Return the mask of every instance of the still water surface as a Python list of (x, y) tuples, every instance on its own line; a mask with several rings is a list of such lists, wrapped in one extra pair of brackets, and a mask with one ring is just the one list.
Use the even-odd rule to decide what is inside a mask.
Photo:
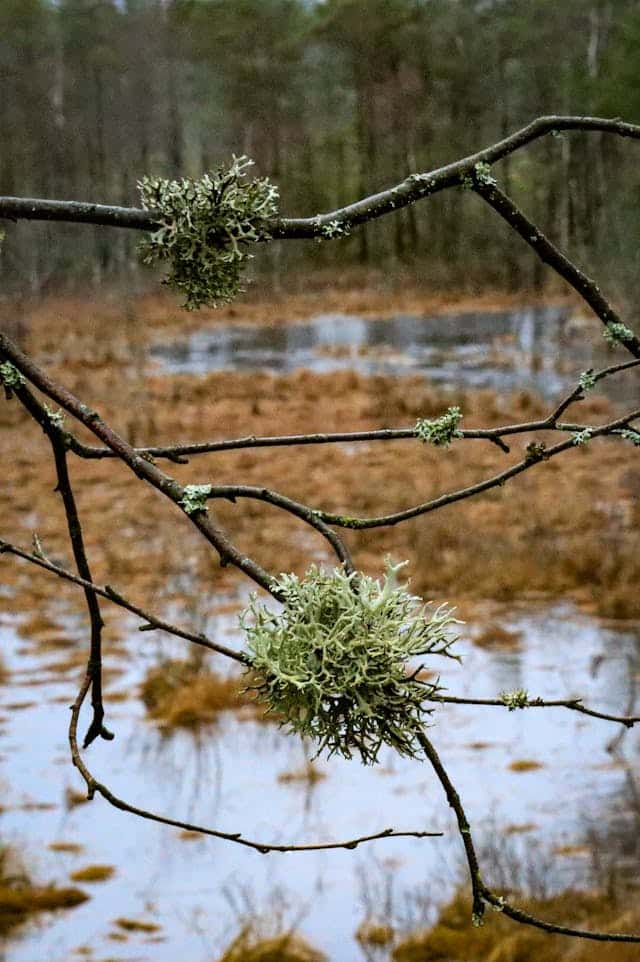
[[(300, 920), (301, 932), (336, 962), (360, 962), (364, 956), (353, 935), (365, 912), (363, 902), (376, 903), (391, 878), (393, 909), (402, 916), (415, 901), (434, 907), (449, 896), (460, 874), (460, 845), (445, 801), (427, 766), (386, 755), (374, 769), (340, 760), (318, 762), (326, 777), (314, 786), (278, 781), (279, 774), (302, 766), (305, 755), (299, 742), (274, 729), (228, 715), (197, 740), (183, 733), (165, 739), (145, 720), (136, 689), (145, 671), (158, 656), (158, 641), (131, 631), (130, 657), (111, 663), (124, 672), (109, 688), (132, 695), (108, 711), (117, 741), (92, 745), (87, 756), (97, 776), (130, 802), (267, 841), (300, 842), (350, 837), (388, 827), (444, 831), (443, 839), (379, 841), (355, 851), (261, 855), (229, 843), (203, 838), (184, 840), (176, 830), (151, 824), (114, 810), (101, 799), (67, 810), (63, 801), (66, 787), (80, 787), (67, 759), (66, 724), (77, 678), (46, 674), (47, 656), (27, 656), (8, 616), (0, 623), (0, 642), (14, 674), (0, 690), (0, 776), (3, 792), (2, 838), (22, 850), (35, 877), (64, 884), (72, 870), (96, 863), (116, 866), (112, 881), (85, 887), (94, 897), (86, 904), (29, 928), (5, 947), (5, 962), (67, 962), (83, 944), (94, 947), (93, 959), (114, 958), (142, 962), (213, 962), (233, 937), (241, 910), (256, 914), (283, 910), (287, 921)], [(581, 845), (590, 828), (621, 830), (627, 841), (629, 771), (605, 750), (618, 728), (562, 709), (518, 711), (441, 706), (433, 716), (432, 738), (458, 787), (479, 841), (487, 845), (511, 825), (527, 829), (510, 837), (520, 860), (557, 887), (588, 881), (589, 860), (581, 849), (571, 856), (551, 854), (556, 846)], [(522, 633), (518, 650), (489, 651), (464, 638), (458, 643), (464, 662), (438, 661), (443, 684), (454, 694), (488, 697), (519, 687), (548, 698), (582, 695), (592, 707), (621, 712), (627, 707), (630, 675), (637, 671), (640, 630), (618, 630), (580, 615), (570, 605), (506, 610), (500, 624)], [(133, 934), (126, 943), (112, 942), (113, 920), (122, 916), (156, 922), (162, 928), (155, 935)], [(82, 843), (83, 854), (53, 853), (47, 845), (60, 840)], [(625, 736), (624, 755), (637, 762), (638, 740), (634, 730)], [(514, 773), (508, 765), (522, 759), (542, 763), (538, 770)], [(222, 615), (212, 634), (229, 637), (237, 629)], [(30, 670), (50, 681), (34, 689)], [(48, 809), (24, 810), (31, 803), (46, 803)], [(30, 700), (30, 707), (11, 707)]]
[[(319, 372), (349, 368), (364, 374), (406, 375), (423, 374), (434, 382), (456, 388), (493, 388), (504, 392), (528, 388), (547, 397), (554, 396), (571, 384), (583, 369), (611, 364), (613, 355), (599, 334), (593, 337), (573, 308), (565, 306), (536, 306), (509, 311), (471, 312), (433, 316), (398, 315), (387, 318), (370, 319), (348, 314), (322, 314), (301, 323), (255, 326), (239, 324), (214, 326), (153, 349), (153, 354), (169, 372), (202, 374), (214, 370), (268, 370), (282, 374), (302, 367)], [(625, 384), (614, 381), (605, 383), (613, 398), (624, 398)]]

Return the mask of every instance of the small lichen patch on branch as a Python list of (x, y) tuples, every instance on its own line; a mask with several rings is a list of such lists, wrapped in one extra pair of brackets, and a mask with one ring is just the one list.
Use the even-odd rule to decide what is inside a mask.
[(302, 580), (293, 574), (282, 574), (274, 585), (283, 601), (283, 610), (276, 614), (253, 598), (240, 620), (248, 636), (252, 671), (258, 676), (255, 687), (270, 711), (279, 713), (290, 730), (314, 740), (319, 750), (349, 758), (358, 753), (365, 764), (374, 764), (383, 743), (389, 745), (401, 754), (414, 758), (419, 752), (418, 736), (430, 711), (424, 701), (438, 690), (438, 685), (416, 681), (420, 666), (410, 673), (409, 659), (427, 655), (448, 655), (455, 638), (449, 635), (450, 626), (460, 623), (445, 604), (427, 612), (427, 606), (396, 582), (397, 571), (405, 565), (387, 565), (382, 582), (364, 575), (347, 574), (339, 567), (327, 573), (312, 565)]
[(269, 225), (277, 210), (278, 189), (266, 178), (244, 179), (246, 169), (254, 162), (244, 157), (234, 157), (230, 166), (221, 166), (197, 180), (185, 178), (176, 181), (146, 176), (139, 183), (143, 208), (160, 212), (160, 226), (138, 248), (143, 262), (149, 264), (164, 259), (171, 263), (164, 283), (186, 296), (185, 307), (190, 310), (206, 305), (217, 306), (231, 302), (241, 291), (241, 271), (252, 255), (246, 249), (249, 244), (269, 239)]
[(458, 430), (458, 426), (463, 416), (458, 406), (453, 406), (448, 408), (447, 412), (435, 419), (418, 419), (415, 428), (416, 436), (423, 442), (446, 447), (456, 438), (462, 437), (462, 433)]
[(0, 381), (7, 390), (18, 388), (25, 385), (25, 378), (11, 362), (7, 361), (0, 364)]
[(582, 390), (586, 392), (592, 389), (596, 383), (596, 377), (593, 369), (589, 369), (580, 373), (579, 383)]
[(342, 224), (339, 220), (335, 219), (321, 227), (322, 236), (328, 239), (333, 239), (337, 237), (343, 237), (348, 236), (350, 232), (350, 228), (348, 224)]
[(585, 428), (584, 430), (573, 434), (573, 442), (575, 446), (584, 447), (590, 441), (592, 436), (592, 432), (590, 428)]
[(462, 187), (467, 190), (472, 189), (477, 185), (488, 186), (494, 186), (497, 182), (491, 173), (491, 166), (485, 162), (477, 162), (474, 166), (472, 170), (462, 178)]
[(624, 429), (619, 432), (619, 436), (626, 440), (630, 441), (635, 447), (640, 447), (640, 432), (632, 429)]
[(55, 411), (51, 409), (45, 402), (44, 407), (49, 421), (56, 427), (61, 430), (63, 430), (65, 426), (65, 415), (62, 409)]
[(606, 341), (612, 346), (618, 343), (622, 343), (634, 340), (634, 333), (625, 325), (618, 322), (608, 322), (603, 329), (603, 335)]
[(201, 485), (189, 485), (185, 486), (183, 496), (178, 503), (182, 506), (186, 514), (191, 515), (199, 511), (207, 511), (207, 499), (212, 489), (211, 484), (203, 484)]
[(525, 448), (525, 462), (529, 464), (546, 459), (547, 455), (546, 450), (546, 444), (543, 442), (532, 442)]
[(513, 711), (519, 708), (524, 708), (528, 706), (529, 698), (527, 690), (522, 688), (518, 688), (512, 691), (504, 691), (500, 692), (499, 697), (500, 701), (507, 707), (509, 711)]

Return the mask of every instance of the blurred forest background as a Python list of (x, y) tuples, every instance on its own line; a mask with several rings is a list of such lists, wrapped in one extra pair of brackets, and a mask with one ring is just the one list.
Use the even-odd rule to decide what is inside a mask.
[[(196, 177), (234, 153), (254, 157), (258, 174), (267, 174), (280, 186), (283, 214), (304, 216), (331, 209), (395, 182), (411, 172), (429, 170), (483, 147), (543, 113), (594, 114), (640, 120), (640, 4), (633, 0), (316, 0), (4, 0), (0, 4), (0, 124), (4, 136), (0, 158), (0, 194), (140, 205), (136, 183), (143, 174)], [(638, 265), (640, 171), (636, 144), (595, 132), (546, 138), (496, 167), (501, 183), (560, 245), (620, 292), (632, 284)], [(294, 265), (306, 269), (347, 263), (404, 265), (435, 286), (541, 289), (542, 269), (475, 196), (452, 190), (359, 231), (339, 244), (276, 244), (261, 252), (258, 268), (278, 280)], [(17, 283), (38, 295), (73, 279), (100, 283), (138, 275), (135, 233), (71, 225), (13, 224), (0, 267), (4, 290)]]

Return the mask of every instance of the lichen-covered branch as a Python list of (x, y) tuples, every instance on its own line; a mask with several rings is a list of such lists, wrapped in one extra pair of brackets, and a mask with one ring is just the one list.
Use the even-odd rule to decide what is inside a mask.
[[(243, 158), (196, 181), (145, 178), (141, 183), (144, 210), (34, 199), (0, 198), (0, 217), (69, 221), (120, 226), (151, 232), (143, 247), (143, 258), (169, 262), (168, 282), (185, 296), (187, 307), (229, 301), (240, 289), (240, 270), (250, 255), (248, 245), (271, 238), (343, 237), (350, 229), (451, 187), (473, 189), (580, 296), (603, 322), (605, 339), (626, 348), (635, 360), (583, 372), (571, 390), (541, 419), (489, 428), (462, 428), (463, 411), (455, 404), (436, 418), (419, 417), (414, 426), (369, 431), (240, 438), (164, 446), (132, 447), (93, 410), (54, 380), (5, 335), (0, 333), (0, 382), (8, 399), (17, 398), (51, 443), (77, 574), (48, 558), (37, 538), (32, 553), (0, 540), (0, 555), (13, 555), (83, 590), (91, 623), (90, 655), (84, 679), (72, 708), (69, 735), (72, 761), (84, 780), (89, 798), (99, 793), (112, 806), (140, 817), (240, 844), (262, 853), (357, 847), (365, 842), (392, 837), (433, 837), (441, 833), (386, 830), (341, 841), (295, 845), (266, 843), (166, 816), (126, 802), (97, 780), (84, 762), (77, 735), (82, 706), (91, 690), (93, 715), (83, 748), (99, 736), (107, 739), (101, 684), (101, 598), (142, 619), (141, 631), (161, 630), (242, 664), (263, 701), (295, 733), (313, 738), (318, 749), (374, 764), (384, 743), (405, 756), (427, 758), (453, 812), (466, 857), (473, 903), (473, 923), (481, 925), (487, 904), (518, 922), (550, 932), (600, 941), (640, 943), (640, 935), (593, 932), (545, 922), (519, 909), (493, 891), (484, 881), (464, 805), (424, 726), (440, 705), (496, 706), (509, 712), (558, 707), (632, 728), (640, 716), (610, 714), (586, 707), (579, 698), (545, 700), (519, 688), (491, 699), (457, 698), (421, 676), (421, 658), (452, 654), (453, 609), (442, 605), (431, 610), (395, 580), (400, 565), (389, 564), (380, 582), (356, 570), (347, 545), (335, 528), (360, 529), (391, 526), (499, 487), (536, 465), (604, 437), (640, 447), (640, 408), (633, 408), (601, 425), (560, 420), (602, 380), (640, 365), (640, 340), (605, 299), (598, 286), (563, 254), (498, 186), (490, 166), (542, 136), (562, 130), (597, 131), (640, 140), (640, 126), (600, 118), (542, 117), (496, 144), (430, 173), (411, 175), (397, 185), (335, 211), (308, 218), (277, 217), (275, 188), (266, 179), (245, 180)], [(275, 612), (254, 596), (243, 616), (249, 651), (237, 651), (171, 623), (129, 600), (113, 587), (93, 582), (68, 464), (69, 454), (92, 460), (118, 458), (140, 481), (163, 494), (218, 554), (221, 565), (232, 564), (282, 605)], [(496, 475), (400, 511), (365, 519), (325, 512), (263, 486), (206, 482), (183, 485), (157, 466), (155, 458), (182, 464), (191, 456), (247, 448), (400, 440), (433, 445), (440, 449), (468, 440), (487, 440), (509, 455), (508, 437), (533, 434), (521, 459)], [(338, 562), (329, 572), (312, 565), (302, 580), (289, 572), (275, 577), (239, 549), (216, 521), (213, 501), (261, 501), (304, 523), (324, 538)], [(78, 439), (64, 419), (67, 414), (87, 429), (99, 443), (88, 445)], [(48, 408), (31, 386), (61, 409)], [(563, 438), (550, 445), (547, 435), (558, 432)]]

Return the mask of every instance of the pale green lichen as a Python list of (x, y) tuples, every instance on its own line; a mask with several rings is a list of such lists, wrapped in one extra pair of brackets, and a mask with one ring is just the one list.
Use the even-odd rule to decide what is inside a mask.
[(460, 623), (445, 604), (431, 610), (396, 581), (397, 572), (402, 566), (388, 563), (382, 582), (361, 574), (348, 574), (341, 568), (326, 572), (313, 565), (302, 580), (293, 574), (282, 574), (273, 584), (283, 601), (282, 611), (275, 613), (253, 598), (240, 620), (247, 633), (254, 686), (270, 712), (281, 716), (289, 730), (314, 740), (318, 750), (350, 758), (357, 753), (365, 764), (374, 764), (383, 743), (412, 758), (419, 752), (418, 736), (430, 711), (424, 702), (438, 690), (438, 685), (416, 680), (418, 670), (407, 662), (425, 655), (455, 656), (449, 650), (456, 638), (449, 635), (450, 626)]
[(485, 162), (479, 162), (474, 165), (473, 169), (462, 177), (461, 184), (464, 189), (473, 189), (476, 185), (489, 186), (495, 186), (497, 182), (491, 173), (491, 166)]
[(640, 447), (640, 434), (637, 430), (627, 428), (615, 433), (624, 439), (629, 441), (636, 446)]
[(44, 407), (48, 418), (53, 425), (60, 430), (64, 430), (65, 424), (65, 415), (62, 409), (55, 411), (52, 409), (45, 403)]
[(573, 441), (574, 445), (581, 447), (585, 446), (592, 438), (592, 432), (590, 428), (585, 428), (583, 431), (577, 432), (573, 434)]
[(230, 166), (221, 166), (197, 180), (185, 178), (177, 181), (145, 176), (139, 183), (143, 208), (159, 212), (159, 227), (139, 246), (143, 262), (148, 263), (164, 260), (171, 262), (164, 283), (186, 296), (185, 307), (192, 310), (207, 304), (215, 306), (231, 302), (241, 290), (241, 271), (252, 256), (246, 248), (253, 243), (269, 239), (270, 224), (277, 212), (278, 190), (267, 178), (245, 179), (245, 171), (253, 162), (244, 157), (234, 157)]
[(348, 236), (350, 232), (350, 228), (348, 224), (342, 224), (339, 220), (335, 219), (321, 227), (322, 236), (328, 239), (333, 239), (337, 237), (343, 237)]
[(11, 362), (7, 361), (0, 364), (0, 381), (6, 389), (10, 390), (24, 386), (26, 382), (24, 376)]
[(178, 503), (182, 506), (186, 514), (191, 515), (201, 511), (207, 511), (207, 500), (212, 490), (211, 484), (203, 484), (199, 485), (185, 485), (183, 496)]
[(590, 390), (595, 386), (597, 379), (593, 369), (589, 369), (580, 373), (579, 384), (581, 389), (586, 392)]
[(512, 691), (501, 691), (498, 697), (500, 701), (511, 711), (518, 709), (526, 708), (529, 703), (528, 691), (522, 688), (518, 688)]
[(603, 335), (606, 341), (612, 346), (618, 343), (623, 343), (634, 340), (634, 334), (627, 326), (622, 323), (616, 322), (608, 322), (603, 329)]
[(458, 430), (458, 426), (463, 417), (458, 406), (453, 406), (448, 408), (447, 412), (435, 419), (418, 419), (415, 426), (416, 435), (423, 443), (429, 443), (439, 446), (448, 446), (454, 439), (462, 437), (462, 432)]

